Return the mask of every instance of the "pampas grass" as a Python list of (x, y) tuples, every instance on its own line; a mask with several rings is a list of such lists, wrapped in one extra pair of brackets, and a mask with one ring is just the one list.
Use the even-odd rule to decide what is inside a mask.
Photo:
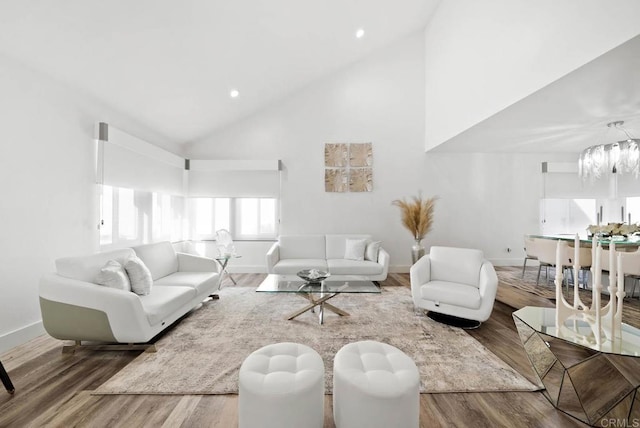
[(406, 229), (410, 231), (416, 240), (422, 240), (431, 229), (433, 224), (433, 219), (436, 197), (425, 199), (424, 200), (421, 195), (412, 197), (408, 202), (404, 199), (393, 200), (392, 204), (401, 208), (401, 217), (402, 223)]

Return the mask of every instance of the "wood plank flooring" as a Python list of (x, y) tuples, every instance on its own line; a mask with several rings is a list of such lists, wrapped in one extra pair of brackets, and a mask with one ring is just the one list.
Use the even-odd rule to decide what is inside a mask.
[[(238, 418), (236, 395), (199, 396), (193, 395), (129, 395), (95, 396), (90, 393), (134, 359), (140, 351), (101, 352), (81, 350), (72, 355), (61, 353), (62, 342), (43, 336), (0, 356), (16, 388), (16, 393), (12, 396), (0, 390), (0, 427), (223, 427), (236, 427)], [(539, 392), (493, 393), (421, 394), (420, 427), (576, 427), (585, 425), (555, 409)], [(538, 296), (501, 286), (491, 318), (478, 329), (468, 332), (531, 381), (534, 377), (517, 335), (511, 316), (514, 307), (542, 304)], [(257, 274), (234, 274), (235, 281), (244, 286), (257, 286), (265, 276)], [(391, 274), (383, 285), (409, 286), (408, 274)], [(325, 427), (333, 427), (332, 396), (325, 396)], [(234, 286), (227, 278), (223, 286)]]

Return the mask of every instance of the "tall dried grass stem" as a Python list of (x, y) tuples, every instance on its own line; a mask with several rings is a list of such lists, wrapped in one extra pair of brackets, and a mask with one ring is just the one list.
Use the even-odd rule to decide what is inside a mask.
[(435, 204), (437, 197), (425, 199), (424, 200), (421, 195), (412, 197), (408, 202), (404, 199), (393, 200), (392, 204), (401, 208), (401, 221), (405, 228), (410, 231), (416, 240), (422, 240), (431, 229), (433, 225)]

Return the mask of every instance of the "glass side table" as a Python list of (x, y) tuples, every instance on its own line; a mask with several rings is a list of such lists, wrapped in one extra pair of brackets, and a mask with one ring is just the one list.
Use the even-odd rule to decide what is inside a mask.
[(238, 285), (234, 279), (228, 271), (227, 266), (230, 260), (239, 258), (242, 256), (234, 254), (228, 255), (218, 256), (214, 258), (217, 261), (221, 268), (221, 277), (220, 282), (221, 286), (225, 275), (231, 280), (234, 285)]
[(0, 363), (0, 379), (1, 379), (4, 386), (9, 393), (12, 394), (16, 391), (8, 375), (1, 362)]

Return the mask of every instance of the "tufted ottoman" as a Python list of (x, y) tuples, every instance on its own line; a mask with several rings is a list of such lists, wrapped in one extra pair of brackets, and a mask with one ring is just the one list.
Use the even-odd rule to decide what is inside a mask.
[(334, 360), (333, 387), (333, 408), (335, 425), (339, 428), (364, 427), (391, 427), (400, 428), (407, 427), (416, 428), (419, 424), (419, 372), (413, 360), (397, 348), (387, 344), (373, 341), (362, 341), (345, 345), (337, 353)]
[(319, 354), (308, 346), (292, 343), (277, 343), (260, 348), (248, 356), (242, 364), (239, 373), (239, 428), (253, 428), (322, 427), (324, 422), (324, 364)]

